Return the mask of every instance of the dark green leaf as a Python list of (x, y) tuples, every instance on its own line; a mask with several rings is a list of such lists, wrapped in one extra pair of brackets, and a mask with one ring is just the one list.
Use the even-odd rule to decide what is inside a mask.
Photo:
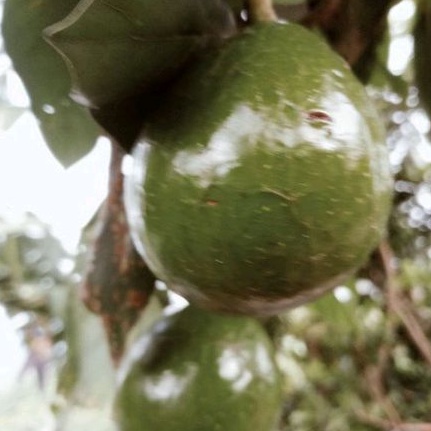
[(357, 303), (357, 298), (354, 292), (351, 291), (352, 298), (349, 302), (341, 303), (337, 300), (334, 294), (329, 294), (324, 296), (310, 305), (310, 308), (315, 310), (329, 325), (340, 328), (340, 332), (351, 332), (354, 326), (352, 321)]
[(154, 109), (155, 104), (162, 100), (163, 96), (160, 91), (156, 91), (141, 97), (139, 96), (127, 98), (122, 100), (104, 105), (103, 107), (91, 109), (90, 110), (94, 118), (126, 152), (130, 152), (136, 140), (140, 133), (143, 126), (143, 119), (146, 117), (148, 109)]
[(165, 83), (174, 77), (192, 54), (234, 32), (235, 28), (234, 18), (230, 9), (222, 0), (128, 0), (81, 0), (77, 7), (64, 19), (46, 29), (47, 39), (63, 54), (70, 69), (77, 95), (77, 100), (93, 107), (99, 107), (149, 90)]
[(100, 132), (96, 124), (87, 111), (72, 101), (69, 96), (71, 85), (69, 74), (60, 56), (44, 40), (42, 36), (42, 30), (47, 26), (57, 21), (69, 13), (78, 1), (75, 0), (7, 0), (4, 9), (4, 15), (2, 28), (6, 49), (12, 60), (15, 68), (22, 79), (30, 96), (33, 111), (40, 122), (40, 126), (50, 149), (63, 165), (67, 166), (75, 162), (90, 150)]

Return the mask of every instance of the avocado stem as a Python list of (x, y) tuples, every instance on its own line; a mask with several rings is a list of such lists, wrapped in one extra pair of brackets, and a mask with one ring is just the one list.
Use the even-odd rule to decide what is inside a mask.
[(249, 16), (251, 23), (266, 22), (272, 22), (277, 21), (277, 16), (273, 7), (272, 0), (248, 0), (248, 8)]

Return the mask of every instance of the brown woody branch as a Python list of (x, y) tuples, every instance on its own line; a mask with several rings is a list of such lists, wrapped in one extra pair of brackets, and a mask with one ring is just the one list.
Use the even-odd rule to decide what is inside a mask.
[(386, 393), (386, 389), (384, 383), (384, 373), (388, 363), (390, 355), (390, 351), (388, 346), (382, 345), (379, 351), (377, 364), (368, 366), (365, 370), (365, 378), (367, 382), (369, 391), (372, 397), (378, 405), (380, 405), (388, 419), (390, 424), (393, 426), (400, 424), (402, 421), (401, 417), (394, 405)]
[(273, 7), (272, 0), (248, 0), (247, 4), (249, 16), (249, 18), (252, 23), (263, 22), (271, 22), (277, 20), (277, 16)]
[[(383, 286), (387, 300), (387, 323), (388, 339), (392, 338), (400, 321), (406, 329), (409, 336), (427, 363), (431, 366), (431, 346), (420, 319), (416, 313), (409, 297), (405, 295), (399, 282), (398, 268), (396, 264), (396, 257), (388, 241), (383, 241), (380, 245), (376, 254), (382, 272)], [(380, 347), (377, 364), (372, 364), (367, 367), (364, 372), (368, 390), (372, 399), (381, 407), (387, 419), (378, 418), (363, 411), (355, 411), (357, 419), (363, 423), (385, 431), (431, 431), (431, 423), (410, 423), (403, 421), (396, 407), (387, 394), (384, 378), (385, 372), (390, 360), (391, 348), (390, 344), (384, 344)]]
[(369, 425), (375, 428), (381, 429), (383, 431), (431, 431), (431, 424), (425, 423), (409, 423), (403, 422), (398, 424), (394, 426), (390, 421), (377, 418), (363, 411), (356, 411), (355, 414), (358, 420), (364, 424)]
[(313, 28), (319, 28), (323, 33), (333, 48), (353, 67), (359, 66), (364, 59), (373, 55), (378, 44), (385, 33), (387, 13), (395, 0), (308, 0), (310, 12), (302, 21), (303, 25)]
[(386, 277), (385, 289), (387, 297), (388, 307), (390, 311), (397, 315), (405, 327), (408, 334), (427, 363), (431, 368), (431, 345), (426, 334), (422, 323), (419, 317), (415, 311), (410, 299), (404, 295), (398, 281), (397, 269), (395, 265), (395, 255), (391, 247), (386, 240), (380, 244), (379, 251), (381, 256)]
[(124, 152), (117, 144), (113, 142), (108, 195), (101, 212), (99, 213), (97, 230), (92, 248), (92, 253), (85, 278), (81, 288), (81, 297), (86, 306), (95, 313), (100, 315), (104, 324), (114, 363), (118, 363), (123, 353), (128, 332), (138, 319), (141, 311), (146, 305), (153, 290), (155, 278), (133, 246), (126, 217), (123, 198), (123, 176), (121, 169)]

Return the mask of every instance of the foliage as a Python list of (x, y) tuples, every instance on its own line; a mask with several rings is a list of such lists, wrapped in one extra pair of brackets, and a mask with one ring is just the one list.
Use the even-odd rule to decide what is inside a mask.
[(14, 67), (21, 77), (29, 93), (32, 104), (32, 109), (39, 121), (47, 143), (54, 154), (63, 164), (67, 166), (78, 160), (88, 152), (93, 146), (97, 137), (101, 132), (86, 110), (72, 102), (69, 97), (71, 86), (71, 81), (65, 65), (58, 55), (42, 38), (42, 30), (49, 24), (58, 20), (76, 5), (76, 0), (60, 2), (19, 0), (5, 2), (4, 9), (4, 24), (2, 28), (5, 46), (12, 59)]
[(68, 272), (74, 267), (72, 256), (68, 256), (58, 241), (50, 233), (48, 227), (44, 225), (32, 215), (28, 214), (18, 226), (12, 227), (5, 222), (0, 220), (1, 247), (0, 252), (0, 298), (2, 303), (13, 309), (32, 310), (47, 313), (49, 312), (47, 294), (54, 285), (65, 285), (68, 281)]
[[(209, 1), (200, 4), (195, 0), (184, 0), (173, 3), (167, 1), (155, 2), (132, 0), (126, 2), (119, 0), (94, 0), (81, 3), (82, 7), (76, 9), (63, 20), (47, 28), (44, 33), (48, 39), (66, 58), (78, 90), (87, 104), (97, 107), (140, 93), (145, 93), (169, 81), (181, 66), (199, 49), (205, 49), (210, 43), (215, 43), (218, 37), (229, 36), (233, 31), (233, 17), (229, 9), (221, 2)], [(95, 57), (101, 59), (89, 67)]]

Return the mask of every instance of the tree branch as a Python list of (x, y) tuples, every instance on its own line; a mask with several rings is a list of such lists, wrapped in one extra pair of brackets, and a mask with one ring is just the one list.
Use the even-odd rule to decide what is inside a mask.
[(362, 66), (365, 60), (374, 56), (376, 48), (385, 33), (387, 22), (386, 18), (389, 10), (395, 0), (308, 0), (310, 12), (301, 22), (306, 26), (320, 29), (326, 37), (331, 46), (353, 67)]
[(358, 420), (363, 423), (382, 430), (383, 431), (431, 431), (431, 424), (427, 423), (399, 423), (394, 427), (389, 421), (374, 417), (367, 413), (363, 411), (356, 411), (355, 414)]
[(385, 390), (385, 386), (383, 380), (383, 376), (389, 359), (390, 351), (387, 345), (382, 345), (379, 352), (377, 365), (370, 365), (365, 370), (365, 379), (367, 380), (369, 392), (375, 400), (382, 408), (389, 421), (392, 426), (400, 424), (402, 421), (401, 417), (394, 405), (387, 395)]
[(251, 23), (266, 22), (272, 22), (277, 20), (277, 16), (273, 7), (272, 0), (248, 0), (248, 8), (249, 18)]
[(420, 321), (410, 301), (402, 295), (402, 291), (397, 278), (398, 275), (395, 264), (395, 256), (388, 242), (384, 241), (379, 248), (386, 276), (386, 280), (385, 287), (389, 309), (393, 311), (400, 319), (405, 327), (409, 336), (416, 346), (426, 362), (431, 368), (431, 345)]
[(98, 224), (94, 242), (92, 246), (92, 255), (89, 262), (86, 276), (81, 287), (81, 297), (87, 308), (102, 317), (109, 343), (113, 360), (116, 365), (122, 356), (126, 340), (127, 333), (136, 322), (142, 310), (146, 305), (153, 290), (155, 278), (135, 249), (132, 243), (125, 213), (123, 198), (123, 176), (121, 169), (124, 151), (113, 141), (108, 195), (103, 208), (98, 217)]

